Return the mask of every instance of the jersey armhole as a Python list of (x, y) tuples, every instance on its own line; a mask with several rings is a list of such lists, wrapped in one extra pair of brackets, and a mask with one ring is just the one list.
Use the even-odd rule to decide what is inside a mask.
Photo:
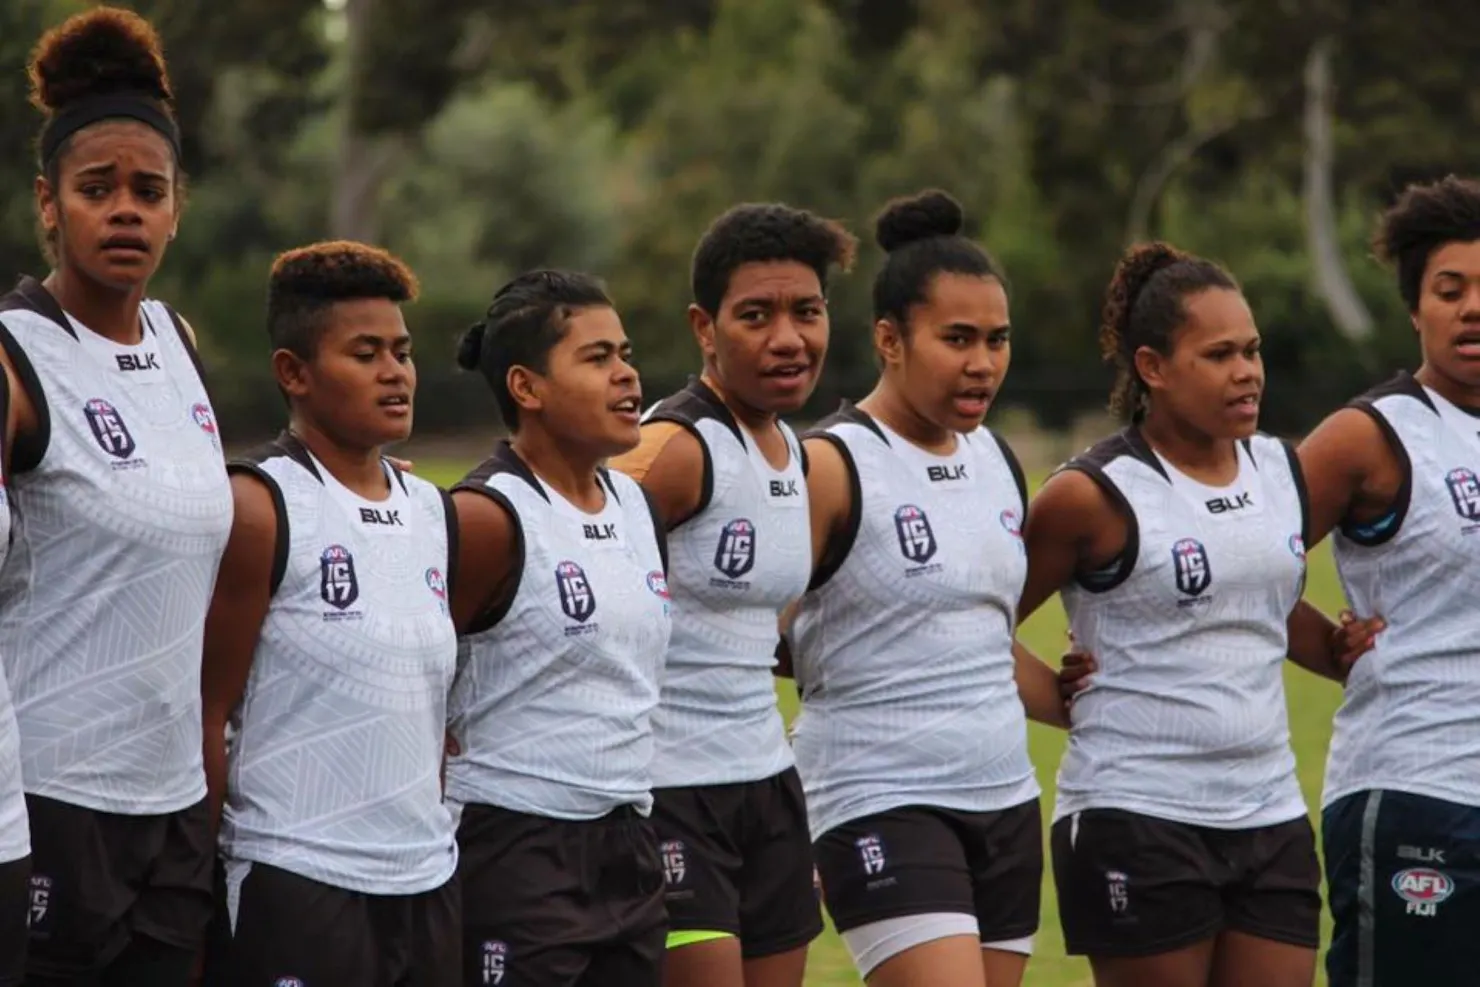
[(227, 463), (227, 474), (241, 474), (253, 476), (265, 485), (269, 492), (274, 507), (276, 532), (273, 550), (273, 558), (269, 585), (270, 597), (275, 597), (286, 572), (290, 543), (289, 521), (284, 497), (279, 485), (271, 475), (254, 463), (237, 460)]
[(840, 453), (849, 481), (850, 505), (843, 531), (836, 536), (829, 538), (818, 566), (808, 586), (808, 592), (819, 589), (833, 577), (846, 561), (854, 545), (861, 526), (862, 492), (858, 468), (846, 444), (840, 437), (824, 431), (811, 434), (828, 442)]
[(1299, 504), (1301, 517), (1300, 526), (1302, 543), (1309, 551), (1310, 527), (1310, 508), (1308, 490), (1302, 467), (1294, 444), (1287, 440), (1281, 439), (1281, 444), (1286, 454)]
[(990, 432), (997, 444), (1011, 472), (1021, 500), (1021, 508), (1025, 515), (1028, 505), (1028, 493), (1025, 475), (1020, 462), (1007, 442), (994, 431)]
[(1360, 400), (1347, 405), (1368, 415), (1377, 425), (1398, 461), (1402, 475), (1398, 491), (1388, 509), (1375, 521), (1363, 525), (1344, 518), (1337, 528), (1345, 538), (1358, 546), (1372, 548), (1386, 543), (1396, 536), (1405, 519), (1411, 504), (1412, 488), (1412, 467), (1411, 460), (1400, 438), (1384, 414), (1369, 402)]
[(1127, 526), (1126, 542), (1120, 553), (1106, 566), (1091, 573), (1075, 573), (1075, 583), (1087, 592), (1098, 594), (1108, 592), (1123, 584), (1133, 572), (1139, 555), (1139, 526), (1134, 510), (1118, 486), (1096, 465), (1072, 461), (1062, 469), (1081, 472), (1090, 478), (1108, 498), (1116, 511), (1121, 515)]
[[(48, 450), (51, 428), (49, 409), (42, 385), (33, 365), (5, 322), (0, 319), (0, 344), (9, 358), (22, 389), (30, 401), (37, 419), (36, 431), (29, 436), (17, 434), (11, 450), (10, 471), (12, 475), (31, 471), (40, 465)], [(0, 431), (4, 426), (4, 419), (0, 419)]]
[(660, 559), (663, 572), (666, 578), (669, 572), (669, 555), (667, 533), (664, 527), (655, 502), (646, 489), (639, 486), (650, 518), (657, 549)]
[(511, 567), (512, 578), (499, 599), (490, 602), (471, 622), (464, 635), (483, 633), (498, 625), (507, 615), (512, 607), (521, 586), (526, 562), (525, 534), (520, 516), (510, 499), (502, 492), (483, 485), (458, 483), (452, 491), (464, 490), (477, 493), (492, 500), (507, 512), (513, 524), (515, 565)]
[(693, 436), (700, 446), (703, 466), (702, 470), (700, 498), (694, 510), (687, 516), (671, 526), (668, 530), (676, 529), (704, 512), (712, 501), (714, 490), (714, 473), (712, 455), (709, 448), (700, 431), (693, 422), (675, 415), (657, 414), (647, 420), (644, 424), (662, 422), (666, 422), (678, 425)]
[(447, 542), (446, 559), (446, 585), (449, 590), (455, 584), (459, 561), (459, 529), (455, 506), (448, 491), (439, 487), (438, 492), (443, 508)]
[(162, 306), (170, 319), (181, 343), (192, 363), (203, 389), (209, 394), (209, 384), (205, 370), (196, 345), (191, 340), (190, 334), (186, 329), (182, 318), (174, 308), (165, 303), (161, 302)]

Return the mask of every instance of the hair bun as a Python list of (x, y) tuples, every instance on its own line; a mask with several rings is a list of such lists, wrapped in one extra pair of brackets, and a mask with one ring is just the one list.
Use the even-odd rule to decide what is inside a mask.
[(959, 202), (946, 192), (932, 188), (912, 196), (893, 200), (888, 203), (876, 220), (875, 240), (885, 252), (892, 252), (910, 243), (934, 237), (953, 236), (961, 233), (964, 227), (965, 213)]
[(482, 352), (482, 347), (485, 331), (485, 324), (480, 321), (470, 326), (464, 333), (459, 342), (456, 355), (456, 362), (463, 370), (475, 370), (480, 367)]
[(44, 34), (33, 51), (28, 70), (32, 88), (31, 99), (38, 108), (52, 113), (83, 97), (133, 90), (169, 103), (173, 98), (159, 37), (150, 23), (134, 12), (117, 8), (101, 7), (74, 16)]

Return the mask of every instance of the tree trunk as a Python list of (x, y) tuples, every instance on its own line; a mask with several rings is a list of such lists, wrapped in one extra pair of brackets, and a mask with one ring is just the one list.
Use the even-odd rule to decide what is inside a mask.
[(378, 0), (346, 0), (344, 11), (346, 21), (345, 48), (347, 61), (343, 121), (332, 183), (330, 230), (334, 238), (373, 243), (379, 236), (379, 195), (396, 157), (396, 145), (384, 137), (364, 132), (358, 106), (361, 82), (370, 68), (367, 64), (369, 24)]
[(1333, 191), (1334, 146), (1333, 135), (1335, 114), (1331, 75), (1332, 39), (1328, 36), (1317, 40), (1308, 53), (1305, 66), (1304, 167), (1303, 193), (1307, 245), (1313, 263), (1315, 290), (1323, 299), (1337, 328), (1349, 339), (1362, 342), (1372, 335), (1374, 320), (1355, 288), (1341, 253)]

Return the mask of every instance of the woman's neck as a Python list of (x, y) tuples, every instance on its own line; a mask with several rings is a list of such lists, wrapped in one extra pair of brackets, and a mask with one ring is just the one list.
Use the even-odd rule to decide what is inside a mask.
[(606, 501), (605, 494), (598, 480), (597, 470), (604, 457), (599, 456), (563, 445), (542, 429), (527, 425), (520, 428), (511, 441), (512, 449), (542, 480), (583, 511), (595, 513), (604, 508)]
[(143, 336), (140, 315), (140, 306), (145, 293), (145, 286), (141, 284), (126, 293), (107, 288), (62, 266), (52, 272), (42, 284), (66, 313), (77, 319), (92, 332), (124, 345), (133, 345), (142, 341)]
[(714, 367), (707, 362), (700, 378), (720, 399), (738, 423), (745, 427), (752, 435), (760, 435), (774, 428), (778, 416), (774, 413), (753, 408), (741, 401), (729, 392), (720, 384)]
[(856, 404), (860, 409), (880, 421), (891, 430), (917, 446), (932, 453), (947, 455), (955, 451), (957, 441), (956, 433), (931, 422), (916, 411), (886, 379), (881, 378), (872, 392)]
[(1470, 387), (1441, 373), (1425, 362), (1413, 376), (1422, 385), (1433, 390), (1446, 400), (1458, 407), (1473, 413), (1480, 413), (1480, 388)]
[(1238, 462), (1235, 441), (1211, 437), (1191, 427), (1156, 407), (1152, 407), (1139, 426), (1142, 435), (1154, 450), (1188, 476), (1211, 485), (1219, 486), (1232, 482), (1238, 475)]
[(295, 414), (290, 418), (289, 431), (299, 439), (340, 484), (367, 500), (382, 500), (389, 491), (389, 484), (382, 463), (380, 447), (354, 448), (333, 440), (323, 429)]

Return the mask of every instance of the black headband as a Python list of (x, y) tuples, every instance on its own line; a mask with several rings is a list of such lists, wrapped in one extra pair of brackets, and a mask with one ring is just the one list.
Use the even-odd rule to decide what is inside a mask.
[(40, 154), (43, 165), (48, 164), (65, 141), (82, 128), (103, 120), (125, 118), (142, 122), (159, 132), (168, 140), (177, 160), (180, 156), (180, 140), (179, 129), (162, 102), (146, 94), (137, 92), (121, 92), (89, 96), (69, 105), (49, 119), (42, 132), (40, 143)]

